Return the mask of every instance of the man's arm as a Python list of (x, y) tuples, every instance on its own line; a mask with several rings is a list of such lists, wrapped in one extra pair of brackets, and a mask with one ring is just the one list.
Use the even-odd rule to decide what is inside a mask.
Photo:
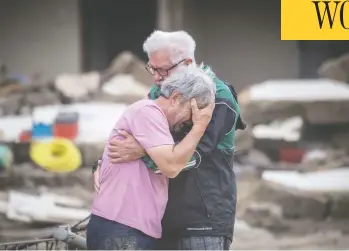
[(146, 107), (142, 109), (142, 111), (137, 113), (131, 124), (132, 133), (135, 138), (142, 146), (164, 175), (170, 178), (177, 176), (179, 172), (183, 169), (190, 158), (193, 154), (197, 145), (205, 130), (211, 118), (214, 105), (213, 104), (205, 108), (200, 110), (197, 108), (196, 101), (192, 99), (192, 112), (193, 128), (179, 144), (175, 145), (174, 144), (172, 136), (169, 130), (169, 126), (167, 120), (160, 111), (153, 107)]
[(180, 143), (174, 146), (162, 146), (150, 148), (146, 150), (150, 157), (156, 164), (159, 170), (166, 176), (170, 178), (176, 177), (179, 173), (186, 165), (188, 161), (192, 156), (199, 141), (203, 134), (204, 134), (205, 128), (194, 125), (192, 129)]
[[(224, 138), (225, 134), (229, 133), (233, 129), (237, 114), (232, 105), (228, 100), (224, 99), (216, 99), (216, 104), (212, 116), (212, 118), (206, 129), (206, 130), (195, 150), (194, 153), (186, 165), (183, 170), (186, 170), (200, 166), (202, 156), (209, 154), (217, 149), (219, 142)], [(156, 163), (152, 160), (151, 156), (145, 156), (141, 158), (146, 164), (148, 168), (154, 170), (158, 169)]]

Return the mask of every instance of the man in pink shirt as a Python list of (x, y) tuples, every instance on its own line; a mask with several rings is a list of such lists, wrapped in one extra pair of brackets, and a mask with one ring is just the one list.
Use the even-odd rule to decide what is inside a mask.
[[(135, 103), (126, 110), (114, 127), (108, 141), (120, 137), (117, 130), (122, 129), (131, 133), (156, 164), (161, 173), (156, 173), (146, 167), (141, 159), (124, 163), (112, 164), (108, 156), (108, 147), (104, 151), (99, 178), (99, 189), (94, 200), (91, 217), (87, 230), (87, 247), (92, 250), (111, 249), (115, 250), (124, 249), (153, 249), (156, 240), (162, 236), (161, 222), (166, 206), (168, 198), (168, 178), (175, 178), (185, 166), (193, 154), (211, 118), (214, 105), (216, 89), (212, 79), (198, 67), (192, 66), (188, 70), (174, 74), (164, 81), (161, 88), (161, 97), (156, 100), (142, 100)], [(190, 121), (194, 124), (192, 129), (181, 142), (175, 145), (170, 132)]]

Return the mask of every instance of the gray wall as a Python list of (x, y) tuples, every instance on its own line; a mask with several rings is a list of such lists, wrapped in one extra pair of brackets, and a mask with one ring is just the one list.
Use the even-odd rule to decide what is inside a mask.
[(67, 72), (79, 72), (81, 67), (81, 59), (79, 17), (79, 11), (78, 0), (1, 0), (0, 5), (0, 59), (5, 62), (12, 73), (29, 75), (38, 72), (42, 73), (44, 77), (52, 77), (60, 73)]
[[(267, 6), (263, 5), (265, 1), (257, 0), (240, 1), (236, 0), (183, 0), (183, 28), (189, 31), (197, 41), (197, 61), (203, 60), (211, 65), (221, 78), (231, 83), (239, 89), (251, 84), (273, 78), (291, 78), (298, 77), (298, 51), (296, 42), (288, 41), (280, 41), (280, 0), (269, 0)], [(81, 68), (80, 21), (78, 0), (1, 0), (0, 7), (0, 59), (4, 60), (13, 73), (30, 74), (41, 71), (46, 77), (52, 77), (63, 72), (79, 72)]]
[(198, 62), (202, 60), (212, 65), (214, 69), (221, 78), (229, 82), (240, 89), (251, 84), (273, 78), (296, 78), (299, 76), (298, 71), (298, 55), (297, 42), (293, 41), (280, 41), (280, 0), (270, 0), (266, 2), (259, 0), (237, 1), (239, 0), (186, 0), (184, 10), (184, 24), (183, 28), (192, 34), (197, 42), (197, 56)]

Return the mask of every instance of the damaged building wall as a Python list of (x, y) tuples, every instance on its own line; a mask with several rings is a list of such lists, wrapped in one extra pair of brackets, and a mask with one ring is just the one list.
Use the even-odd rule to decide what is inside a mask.
[[(197, 56), (198, 62), (204, 60), (212, 65), (221, 78), (233, 84), (239, 89), (251, 84), (273, 78), (291, 78), (298, 77), (298, 53), (297, 42), (291, 41), (280, 41), (279, 12), (280, 2), (275, 0), (266, 7), (258, 0), (253, 0), (254, 4), (222, 0), (217, 1), (197, 0), (189, 0), (168, 4), (172, 14), (168, 24), (160, 19), (164, 16), (159, 13), (157, 17), (154, 12), (154, 19), (158, 18), (158, 28), (180, 29), (181, 27), (193, 35), (197, 42)], [(0, 43), (0, 57), (14, 73), (31, 74), (35, 72), (41, 72), (50, 77), (55, 76), (63, 72), (79, 72), (82, 68), (82, 49), (80, 41), (80, 35), (83, 31), (81, 26), (79, 0), (46, 1), (40, 0), (25, 1), (21, 0), (3, 0), (0, 12), (0, 30), (7, 36), (2, 36)], [(160, 11), (166, 0), (158, 1), (158, 11)], [(26, 41), (25, 47), (21, 44)], [(141, 39), (137, 43), (141, 44)]]
[(197, 60), (203, 60), (212, 65), (221, 78), (226, 80), (235, 86), (240, 90), (249, 85), (259, 82), (274, 78), (298, 78), (298, 50), (296, 41), (280, 41), (280, 0), (268, 1), (268, 6), (262, 1), (255, 0), (245, 1), (240, 1), (218, 0), (214, 1), (206, 0), (191, 0), (184, 3), (184, 17), (183, 28), (193, 35), (197, 42)]
[(80, 71), (80, 67), (81, 55), (80, 50), (79, 11), (78, 0), (32, 0), (28, 1), (22, 0), (2, 0), (0, 11), (0, 29), (1, 33), (0, 46), (0, 58), (8, 67), (10, 72), (16, 74), (30, 75), (39, 71), (45, 77), (52, 77), (64, 72), (76, 73)]
[(153, 31), (156, 26), (156, 22), (157, 4), (156, 0), (139, 1), (135, 0), (105, 0), (101, 1), (89, 0), (81, 0), (81, 9), (82, 35), (84, 63), (83, 70), (86, 71), (101, 70), (105, 69), (118, 54), (125, 50), (130, 51), (143, 60), (147, 60), (146, 55), (143, 51), (142, 44), (146, 37)]

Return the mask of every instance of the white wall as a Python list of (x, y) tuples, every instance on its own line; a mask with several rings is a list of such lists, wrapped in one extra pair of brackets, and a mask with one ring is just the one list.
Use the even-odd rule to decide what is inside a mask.
[(29, 75), (38, 72), (42, 73), (44, 77), (53, 77), (60, 73), (67, 72), (79, 72), (81, 68), (81, 59), (79, 17), (79, 11), (78, 0), (1, 0), (0, 5), (0, 59), (6, 63), (11, 73)]

